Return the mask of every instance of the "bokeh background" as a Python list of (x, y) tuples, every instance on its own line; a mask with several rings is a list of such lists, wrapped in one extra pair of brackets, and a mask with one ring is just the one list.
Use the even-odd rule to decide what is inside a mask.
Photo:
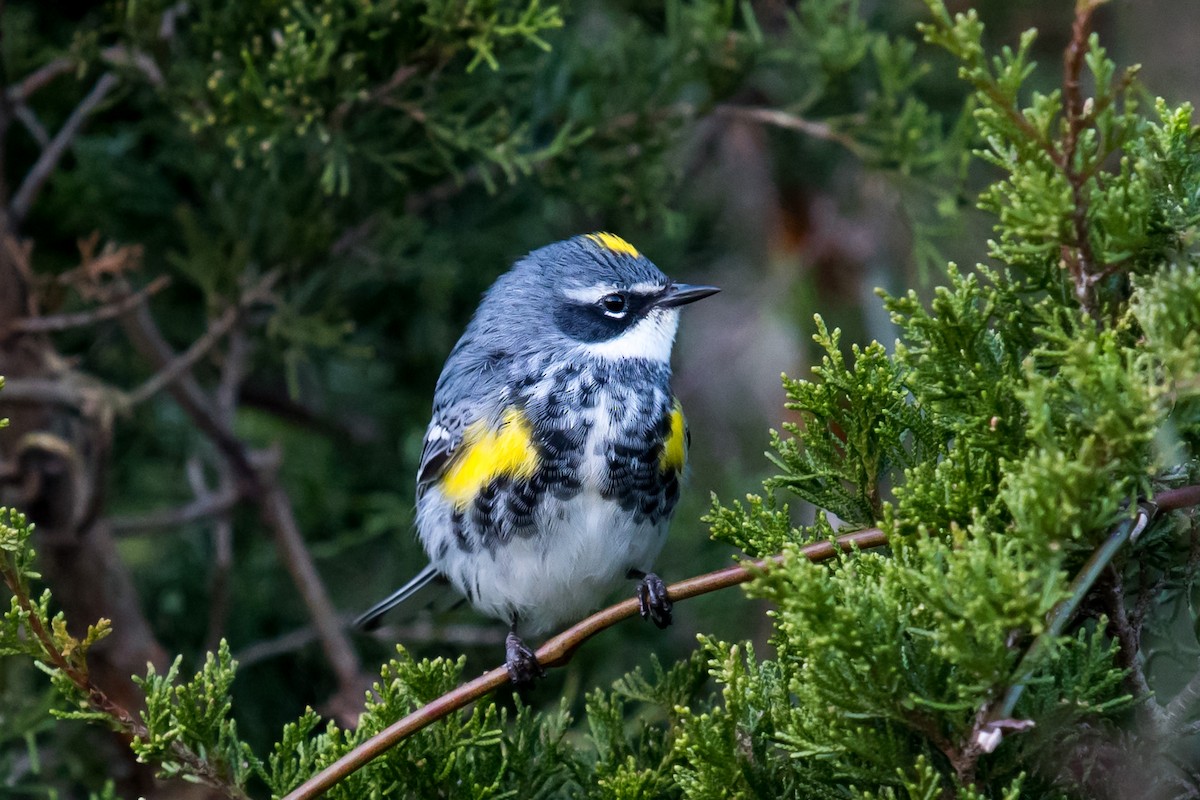
[[(713, 494), (729, 500), (757, 490), (771, 472), (768, 431), (786, 419), (779, 376), (809, 374), (814, 312), (844, 331), (843, 343), (893, 340), (875, 290), (924, 290), (947, 261), (983, 261), (989, 224), (972, 206), (986, 173), (965, 163), (964, 90), (946, 59), (921, 42), (915, 26), (927, 13), (922, 2), (583, 2), (560, 5), (561, 26), (538, 27), (555, 8), (515, 3), (483, 4), (482, 25), (462, 3), (245, 2), (9, 2), (0, 3), (5, 250), (0, 270), (0, 370), (9, 380), (0, 408), (15, 424), (0, 438), (0, 501), (29, 508), (38, 518), (47, 581), (77, 627), (105, 614), (131, 638), (110, 642), (114, 680), (179, 653), (186, 673), (224, 636), (242, 664), (235, 693), (240, 731), (262, 749), (308, 705), (347, 720), (396, 641), (420, 657), (466, 655), (469, 675), (500, 662), (503, 626), (433, 597), (394, 613), (380, 632), (321, 634), (315, 620), (321, 602), (342, 624), (417, 571), (424, 560), (412, 534), (413, 479), (439, 367), (486, 287), (520, 255), (549, 242), (597, 229), (619, 233), (679, 281), (719, 284), (725, 291), (685, 312), (675, 355), (675, 385), (692, 425), (691, 473), (659, 571), (671, 581), (728, 565), (735, 552), (709, 542), (702, 518)], [(39, 673), (0, 658), (0, 743), (12, 785), (75, 792), (107, 773), (141, 792), (146, 777), (97, 731), (35, 722), (50, 699)], [(533, 702), (581, 704), (584, 693), (655, 657), (668, 663), (691, 651), (697, 632), (764, 641), (766, 609), (728, 591), (681, 604), (668, 632), (632, 621), (603, 634), (536, 689)], [(1120, 64), (1141, 63), (1147, 99), (1200, 100), (1200, 13), (1194, 0), (1116, 0), (1096, 14), (1098, 34)], [(987, 0), (950, 6), (977, 9), (994, 44), (1015, 44), (1022, 30), (1037, 27), (1038, 86), (1055, 88), (1073, 3)], [(133, 312), (55, 331), (20, 322), (106, 308), (146, 286), (153, 294)], [(215, 436), (174, 392), (190, 381), (259, 477), (250, 481), (232, 465), (230, 437)], [(146, 344), (149, 329), (176, 355), (202, 344), (170, 383), (127, 400), (164, 372)], [(306, 555), (287, 550), (275, 490), (281, 491)], [(57, 402), (50, 383), (87, 402)], [(896, 102), (911, 87), (917, 107)]]

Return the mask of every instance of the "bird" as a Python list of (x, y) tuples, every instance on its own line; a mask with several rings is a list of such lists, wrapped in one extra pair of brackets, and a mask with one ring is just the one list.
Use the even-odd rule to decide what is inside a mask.
[(681, 307), (719, 292), (717, 287), (673, 282), (628, 241), (606, 231), (577, 236), (531, 251), (493, 282), (448, 358), (437, 383), (416, 479), (416, 530), (430, 563), (415, 577), (358, 617), (356, 627), (371, 629), (383, 615), (433, 581), (448, 581), (476, 610), (508, 624), (504, 662), (514, 686), (527, 686), (545, 673), (522, 636), (537, 636), (587, 615), (624, 580), (635, 580), (641, 616), (663, 629), (671, 623), (672, 604), (663, 581), (653, 570), (679, 496), (691, 439), (680, 404), (672, 392), (670, 360)]

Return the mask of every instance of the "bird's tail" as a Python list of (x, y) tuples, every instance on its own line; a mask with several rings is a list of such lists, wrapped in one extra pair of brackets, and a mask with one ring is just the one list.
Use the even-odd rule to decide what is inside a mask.
[(353, 624), (356, 629), (371, 630), (377, 628), (382, 617), (389, 611), (413, 596), (417, 592), (439, 576), (439, 572), (431, 565), (428, 565), (406, 584), (356, 618)]

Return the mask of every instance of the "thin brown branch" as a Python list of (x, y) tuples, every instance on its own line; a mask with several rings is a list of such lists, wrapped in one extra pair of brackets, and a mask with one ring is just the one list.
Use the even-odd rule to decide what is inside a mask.
[(235, 305), (230, 306), (220, 317), (211, 321), (206, 331), (183, 353), (177, 356), (139, 387), (128, 393), (126, 400), (129, 406), (135, 406), (152, 397), (164, 388), (175, 382), (210, 352), (219, 341), (234, 328), (249, 307), (267, 298), (271, 288), (279, 274), (274, 272), (264, 277), (257, 285), (246, 292)]
[(103, 49), (100, 54), (102, 60), (115, 67), (125, 67), (133, 69), (141, 73), (154, 88), (161, 88), (165, 86), (166, 81), (156, 61), (149, 55), (143, 51), (122, 46), (112, 46)]
[[(131, 737), (149, 739), (150, 734), (146, 725), (94, 684), (84, 668), (80, 668), (67, 657), (42, 622), (41, 616), (31, 603), (27, 589), (22, 580), (9, 568), (7, 561), (0, 561), (0, 573), (24, 614), (25, 629), (36, 639), (48, 665), (59, 671), (85, 696), (90, 707), (110, 718), (115, 725)], [(248, 796), (237, 786), (229, 783), (201, 756), (176, 739), (171, 746), (172, 754), (186, 765), (190, 775), (205, 785), (220, 792), (232, 800), (249, 800)]]
[(1097, 270), (1087, 217), (1089, 206), (1086, 188), (1087, 179), (1076, 163), (1080, 135), (1088, 124), (1089, 113), (1081, 91), (1081, 76), (1092, 15), (1103, 0), (1077, 0), (1071, 37), (1063, 55), (1063, 95), (1065, 128), (1062, 147), (1062, 160), (1060, 167), (1071, 189), (1073, 208), (1071, 217), (1073, 246), (1063, 246), (1063, 258), (1075, 284), (1076, 299), (1084, 310), (1093, 316), (1096, 312), (1093, 292), (1094, 272), (1103, 273), (1103, 268)]
[(350, 98), (343, 101), (335, 108), (330, 118), (330, 126), (335, 129), (342, 128), (350, 112), (355, 105), (362, 105), (376, 104), (386, 99), (418, 72), (418, 66), (409, 64), (399, 66), (386, 81), (367, 92), (365, 96)]
[[(248, 446), (239, 439), (223, 417), (218, 403), (209, 397), (188, 369), (183, 369), (165, 388), (204, 435), (209, 438), (227, 461), (239, 491), (258, 504), (263, 521), (272, 534), (281, 558), (303, 600), (320, 636), (323, 650), (339, 682), (340, 694), (346, 697), (358, 692), (358, 659), (341, 625), (296, 523), (290, 499), (280, 483), (274, 467), (257, 464)], [(121, 318), (127, 336), (142, 356), (161, 371), (178, 358), (144, 305), (138, 306)]]
[(273, 475), (264, 485), (265, 494), (260, 501), (263, 516), (274, 534), (276, 545), (287, 568), (308, 609), (314, 625), (320, 634), (325, 653), (343, 690), (357, 691), (359, 662), (326, 592), (296, 521), (290, 497)]
[(712, 115), (748, 121), (802, 133), (808, 136), (841, 145), (854, 155), (861, 158), (864, 154), (863, 147), (851, 137), (838, 131), (827, 123), (814, 121), (773, 108), (726, 105), (718, 105), (712, 110)]
[(26, 105), (19, 105), (12, 108), (12, 117), (20, 121), (31, 137), (40, 148), (44, 148), (50, 144), (50, 136), (36, 114)]
[(169, 276), (160, 276), (141, 289), (128, 295), (113, 303), (85, 311), (54, 315), (22, 318), (11, 322), (7, 330), (0, 333), (0, 340), (10, 332), (28, 333), (43, 332), (57, 332), (90, 325), (109, 320), (115, 319), (162, 290), (171, 283)]
[(1125, 684), (1138, 707), (1138, 712), (1144, 717), (1143, 723), (1148, 730), (1160, 732), (1166, 728), (1167, 716), (1157, 702), (1146, 677), (1141, 651), (1141, 628), (1131, 620), (1126, 604), (1124, 581), (1119, 571), (1110, 564), (1107, 573), (1107, 579), (1101, 593), (1101, 601), (1110, 621), (1110, 629), (1119, 646), (1117, 659), (1125, 671)]
[[(421, 643), (433, 643), (447, 647), (472, 647), (499, 646), (505, 641), (505, 634), (503, 630), (494, 626), (474, 625), (439, 625), (427, 619), (409, 624), (384, 626), (370, 632), (370, 637), (381, 642), (392, 643), (402, 640), (407, 645)], [(292, 653), (310, 645), (318, 639), (318, 633), (312, 625), (306, 625), (271, 639), (254, 643), (237, 652), (233, 656), (241, 671), (253, 664)], [(340, 622), (349, 628), (357, 614), (339, 615)]]
[(137, 516), (111, 518), (108, 524), (116, 535), (131, 535), (163, 530), (169, 530), (193, 523), (221, 517), (233, 509), (241, 498), (235, 487), (229, 486), (212, 493), (205, 494), (182, 506)]
[(91, 403), (99, 402), (98, 392), (94, 393), (69, 380), (42, 378), (9, 378), (6, 382), (4, 391), (0, 401), (5, 404), (20, 403), (61, 406), (69, 409), (86, 410)]
[[(344, 778), (414, 733), (475, 701), (509, 681), (507, 668), (500, 666), (461, 686), (413, 712), (356, 747), (287, 795), (283, 800), (305, 800), (316, 797)], [(605, 629), (640, 612), (637, 598), (631, 598), (590, 616), (543, 644), (536, 655), (541, 666), (551, 668), (565, 665), (580, 645)], [(751, 581), (764, 571), (780, 564), (785, 557), (778, 556), (743, 565), (731, 567), (672, 584), (668, 588), (669, 597), (675, 602)], [(880, 529), (867, 529), (839, 536), (833, 541), (816, 542), (799, 549), (800, 554), (814, 562), (825, 561), (851, 549), (880, 547), (887, 544), (887, 536)]]
[(13, 197), (9, 209), (14, 227), (24, 220), (45, 183), (49, 178), (90, 115), (120, 82), (112, 73), (104, 73), (92, 89), (71, 113), (25, 177)]
[(51, 60), (13, 85), (9, 86), (5, 89), (5, 94), (9, 102), (15, 105), (23, 104), (35, 93), (61, 75), (69, 73), (75, 69), (78, 63), (74, 60), (64, 57), (59, 57)]

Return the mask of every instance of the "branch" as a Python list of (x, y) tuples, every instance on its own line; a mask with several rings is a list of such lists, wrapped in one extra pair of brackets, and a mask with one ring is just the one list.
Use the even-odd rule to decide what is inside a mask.
[(235, 487), (230, 486), (198, 497), (185, 505), (176, 508), (153, 512), (140, 516), (112, 518), (108, 523), (116, 535), (132, 535), (157, 530), (176, 528), (180, 526), (225, 515), (236, 505), (241, 498)]
[(170, 284), (170, 278), (164, 275), (157, 278), (141, 289), (128, 295), (113, 303), (85, 311), (55, 315), (28, 317), (11, 322), (6, 330), (0, 333), (0, 339), (13, 332), (25, 333), (54, 332), (82, 327), (117, 318), (160, 291)]
[[(475, 701), (509, 681), (508, 670), (501, 665), (416, 710), (356, 747), (287, 795), (282, 800), (306, 800), (316, 797), (384, 752), (418, 731)], [(640, 612), (637, 598), (630, 598), (590, 616), (543, 644), (536, 655), (539, 664), (548, 668), (564, 666), (582, 643), (615, 624)], [(782, 563), (785, 555), (770, 558), (724, 569), (672, 584), (668, 588), (668, 595), (675, 602), (751, 581), (764, 571)], [(887, 536), (880, 529), (867, 529), (801, 547), (799, 553), (815, 563), (831, 559), (839, 553), (858, 548), (872, 548), (887, 545)]]
[[(7, 558), (0, 557), (0, 573), (22, 612), (26, 631), (35, 640), (44, 656), (39, 662), (59, 672), (80, 692), (85, 696), (90, 707), (108, 717), (117, 728), (134, 738), (149, 740), (150, 733), (146, 725), (94, 684), (87, 673), (86, 666), (80, 667), (62, 650), (52, 634), (46, 628), (38, 611), (30, 601), (27, 585), (12, 568)], [(178, 740), (171, 740), (171, 753), (187, 766), (190, 777), (234, 800), (249, 800), (247, 795), (237, 786), (228, 782), (200, 755)]]
[(237, 303), (229, 308), (218, 318), (210, 323), (208, 329), (183, 353), (174, 358), (147, 381), (127, 395), (126, 402), (132, 407), (148, 399), (189, 371), (198, 362), (237, 324), (247, 309), (254, 304), (267, 298), (271, 288), (279, 276), (279, 272), (270, 272), (256, 285), (243, 294)]
[(72, 112), (25, 177), (13, 198), (10, 207), (10, 212), (15, 224), (19, 224), (24, 219), (37, 196), (89, 116), (119, 82), (112, 73), (104, 73), (90, 92)]
[(863, 147), (851, 137), (836, 130), (827, 123), (812, 121), (774, 108), (719, 105), (712, 109), (712, 115), (750, 121), (765, 125), (799, 132), (812, 137), (841, 145), (856, 157), (863, 158), (865, 154)]
[(1055, 605), (1048, 614), (1046, 628), (1031, 644), (1021, 659), (1014, 673), (1016, 677), (999, 703), (988, 713), (983, 714), (971, 733), (967, 749), (973, 747), (973, 757), (996, 750), (1006, 731), (1026, 729), (1029, 725), (1011, 718), (1016, 705), (1042, 659), (1073, 616), (1079, 605), (1125, 543), (1138, 537), (1160, 513), (1200, 505), (1200, 484), (1159, 492), (1152, 501), (1139, 504), (1136, 515), (1116, 525), (1105, 540), (1078, 572), (1068, 588), (1068, 596)]
[(1105, 0), (1077, 0), (1071, 38), (1063, 56), (1063, 93), (1065, 130), (1060, 166), (1071, 189), (1073, 207), (1071, 220), (1074, 242), (1074, 254), (1065, 244), (1063, 248), (1064, 259), (1075, 283), (1076, 299), (1088, 314), (1095, 315), (1092, 289), (1095, 258), (1092, 248), (1087, 218), (1088, 200), (1085, 188), (1088, 179), (1077, 168), (1075, 163), (1080, 134), (1088, 123), (1088, 116), (1080, 87), (1080, 81), (1092, 13)]
[[(188, 368), (163, 385), (201, 432), (210, 439), (226, 461), (239, 491), (258, 503), (261, 517), (273, 536), (276, 547), (319, 632), (323, 650), (335, 674), (343, 698), (358, 692), (359, 662), (326, 591), (296, 523), (291, 502), (274, 469), (257, 464), (248, 446), (237, 437), (221, 410), (222, 401), (210, 399)], [(138, 306), (121, 318), (127, 336), (142, 356), (163, 371), (178, 358), (144, 305)], [(263, 282), (273, 281), (275, 277), (269, 276)]]
[(60, 57), (52, 60), (28, 75), (23, 79), (5, 89), (5, 94), (9, 103), (16, 105), (25, 103), (28, 98), (59, 76), (70, 72), (76, 68), (76, 61), (65, 57)]

